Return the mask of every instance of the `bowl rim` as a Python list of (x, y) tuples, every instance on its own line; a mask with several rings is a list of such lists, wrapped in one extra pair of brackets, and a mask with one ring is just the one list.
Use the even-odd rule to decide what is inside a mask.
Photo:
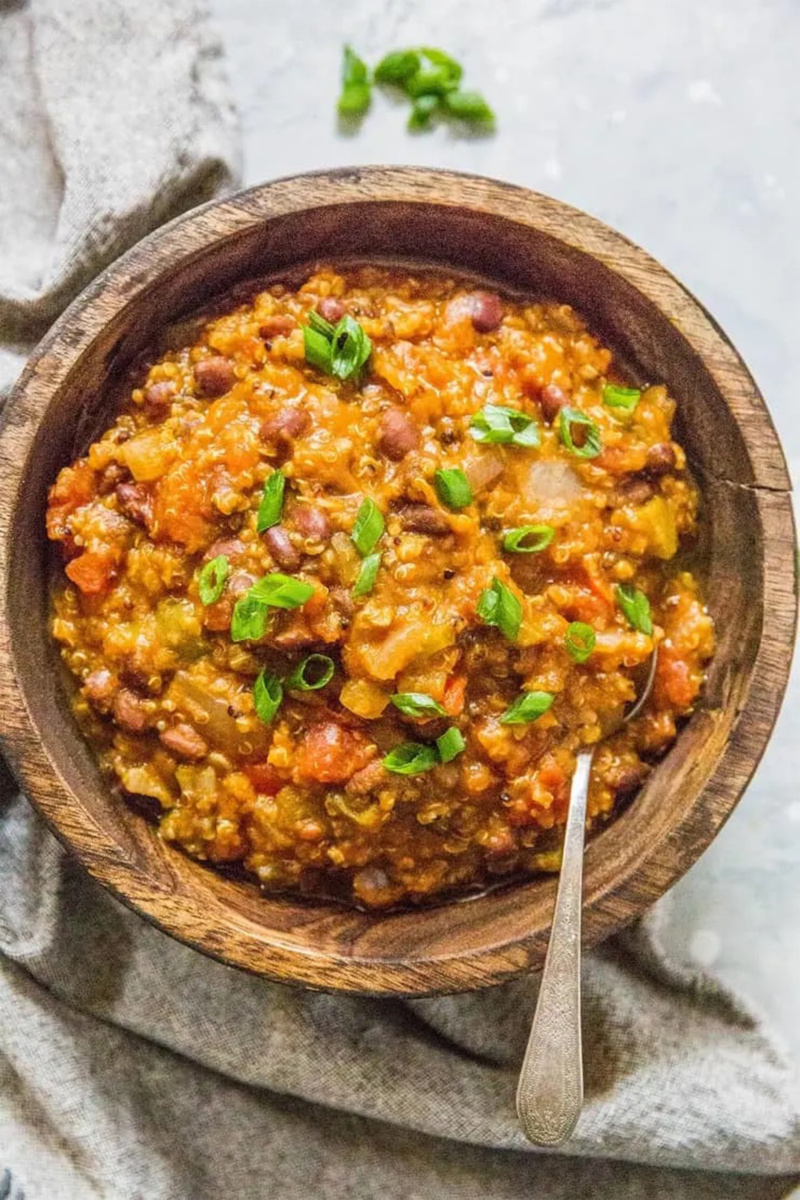
[[(661, 895), (703, 852), (732, 812), (760, 760), (774, 727), (788, 680), (797, 618), (797, 579), (787, 591), (785, 540), (797, 550), (790, 482), (781, 446), (765, 404), (739, 353), (704, 307), (659, 263), (623, 235), (576, 208), (529, 189), (475, 175), (417, 167), (369, 166), (316, 171), (284, 177), (210, 201), (160, 227), (111, 264), (73, 301), (36, 347), (5, 405), (0, 440), (0, 669), (0, 742), (27, 795), (53, 831), (95, 877), (128, 906), (172, 936), (228, 964), (286, 982), (362, 994), (428, 995), (502, 983), (543, 957), (519, 940), (432, 958), (434, 982), (421, 977), (419, 964), (382, 960), (377, 970), (372, 960), (318, 952), (315, 968), (309, 968), (308, 951), (288, 944), (279, 934), (256, 955), (246, 949), (247, 927), (221, 949), (218, 934), (204, 925), (202, 910), (187, 913), (159, 892), (137, 886), (113, 839), (96, 826), (88, 828), (69, 811), (74, 796), (44, 740), (36, 753), (39, 737), (16, 666), (8, 615), (8, 534), (19, 499), (27, 454), (48, 403), (75, 363), (117, 311), (154, 283), (178, 260), (201, 256), (215, 245), (276, 217), (347, 203), (381, 202), (434, 203), (523, 223), (598, 259), (679, 323), (681, 333), (702, 359), (737, 418), (746, 412), (757, 418), (757, 432), (742, 427), (751, 477), (734, 483), (751, 489), (783, 532), (782, 541), (763, 539), (764, 597), (772, 602), (770, 623), (764, 623), (749, 686), (728, 737), (690, 811), (670, 829), (671, 835), (642, 853), (623, 878), (605, 882), (584, 898), (584, 943), (594, 945), (654, 902), (641, 880), (650, 877)], [(744, 718), (756, 711), (761, 719), (754, 733)]]

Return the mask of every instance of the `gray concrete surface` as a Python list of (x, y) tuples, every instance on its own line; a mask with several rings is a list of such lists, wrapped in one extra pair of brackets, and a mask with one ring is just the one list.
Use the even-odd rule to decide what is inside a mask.
[[(755, 374), (772, 410), (796, 479), (800, 461), (800, 118), (800, 4), (792, 0), (502, 0), (353, 0), (344, 7), (322, 0), (276, 4), (245, 0), (213, 0), (229, 53), (229, 67), (243, 122), (246, 184), (317, 167), (382, 162), (433, 165), (483, 173), (545, 191), (597, 215), (645, 247), (688, 285), (725, 327)], [(712, 968), (771, 1016), (783, 1037), (800, 1053), (800, 676), (797, 671), (775, 737), (743, 803), (705, 856), (677, 887), (669, 937), (676, 953)], [(386, 50), (419, 43), (440, 46), (463, 60), (467, 82), (483, 90), (498, 113), (498, 132), (491, 138), (458, 138), (445, 128), (421, 137), (405, 131), (405, 110), (381, 95), (357, 136), (339, 134), (334, 117), (342, 43), (346, 39), (373, 64)]]

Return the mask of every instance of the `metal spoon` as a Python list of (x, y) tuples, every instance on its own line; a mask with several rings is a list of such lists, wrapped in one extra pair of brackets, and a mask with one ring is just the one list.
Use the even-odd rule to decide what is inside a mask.
[[(561, 1145), (570, 1137), (577, 1123), (583, 1103), (583, 1075), (581, 1021), (581, 924), (583, 856), (588, 791), (593, 757), (597, 746), (579, 753), (572, 782), (554, 916), (536, 1009), (518, 1084), (516, 1108), (524, 1134), (535, 1145), (552, 1147)], [(657, 661), (657, 650), (653, 650), (646, 681), (639, 697), (607, 737), (640, 714), (652, 691)]]

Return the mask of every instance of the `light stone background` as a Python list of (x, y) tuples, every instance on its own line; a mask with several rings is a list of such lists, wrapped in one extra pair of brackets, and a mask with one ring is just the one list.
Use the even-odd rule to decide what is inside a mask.
[[(229, 72), (243, 119), (246, 184), (310, 169), (368, 163), (419, 164), (482, 173), (549, 193), (602, 218), (647, 249), (682, 280), (710, 309), (737, 345), (765, 393), (796, 480), (800, 466), (800, 68), (800, 3), (795, 0), (351, 0), (343, 7), (328, 0), (213, 0), (229, 56)], [(670, 935), (676, 954), (711, 968), (769, 1015), (800, 1058), (800, 793), (795, 779), (800, 767), (800, 674), (797, 670), (775, 736), (746, 797), (714, 844), (674, 891), (680, 901)], [(416, 137), (405, 132), (406, 108), (379, 94), (358, 135), (341, 134), (334, 121), (342, 42), (347, 40), (373, 65), (386, 50), (417, 44), (441, 46), (464, 62), (466, 84), (483, 90), (498, 113), (498, 132), (490, 138), (460, 138), (444, 128)]]

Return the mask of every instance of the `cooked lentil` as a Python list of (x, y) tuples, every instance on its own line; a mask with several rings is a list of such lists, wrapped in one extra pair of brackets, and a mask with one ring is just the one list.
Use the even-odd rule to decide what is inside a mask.
[[(435, 274), (363, 268), (317, 270), (298, 291), (278, 283), (204, 323), (194, 343), (169, 351), (151, 365), (107, 432), (60, 474), (50, 493), (47, 527), (66, 560), (54, 593), (52, 632), (78, 685), (73, 707), (104, 768), (125, 793), (159, 802), (161, 835), (208, 863), (239, 864), (266, 888), (335, 894), (369, 907), (415, 902), (524, 872), (555, 869), (576, 751), (601, 740), (636, 693), (633, 673), (660, 644), (656, 688), (644, 714), (597, 749), (589, 799), (590, 824), (609, 818), (618, 799), (636, 790), (696, 700), (713, 646), (713, 627), (692, 574), (670, 562), (696, 529), (698, 496), (671, 430), (675, 402), (658, 383), (616, 406), (603, 401), (605, 384), (623, 384), (611, 356), (568, 305), (507, 299)], [(374, 347), (366, 370), (342, 383), (305, 362), (303, 327), (312, 308), (331, 322), (355, 317)], [(614, 594), (628, 584), (650, 600), (653, 636), (631, 627)], [(326, 654), (336, 667), (328, 683), (298, 691), (288, 678), (310, 654)], [(259, 584), (289, 604), (300, 579), (314, 590), (296, 607), (265, 607), (249, 589), (273, 573), (292, 575), (292, 584)], [(366, 499), (381, 519), (353, 544), (353, 526)], [(270, 529), (257, 532), (264, 483), (271, 478)], [(234, 642), (230, 622), (236, 605), (251, 634)], [(457, 504), (443, 503), (442, 478), (457, 482)]]

